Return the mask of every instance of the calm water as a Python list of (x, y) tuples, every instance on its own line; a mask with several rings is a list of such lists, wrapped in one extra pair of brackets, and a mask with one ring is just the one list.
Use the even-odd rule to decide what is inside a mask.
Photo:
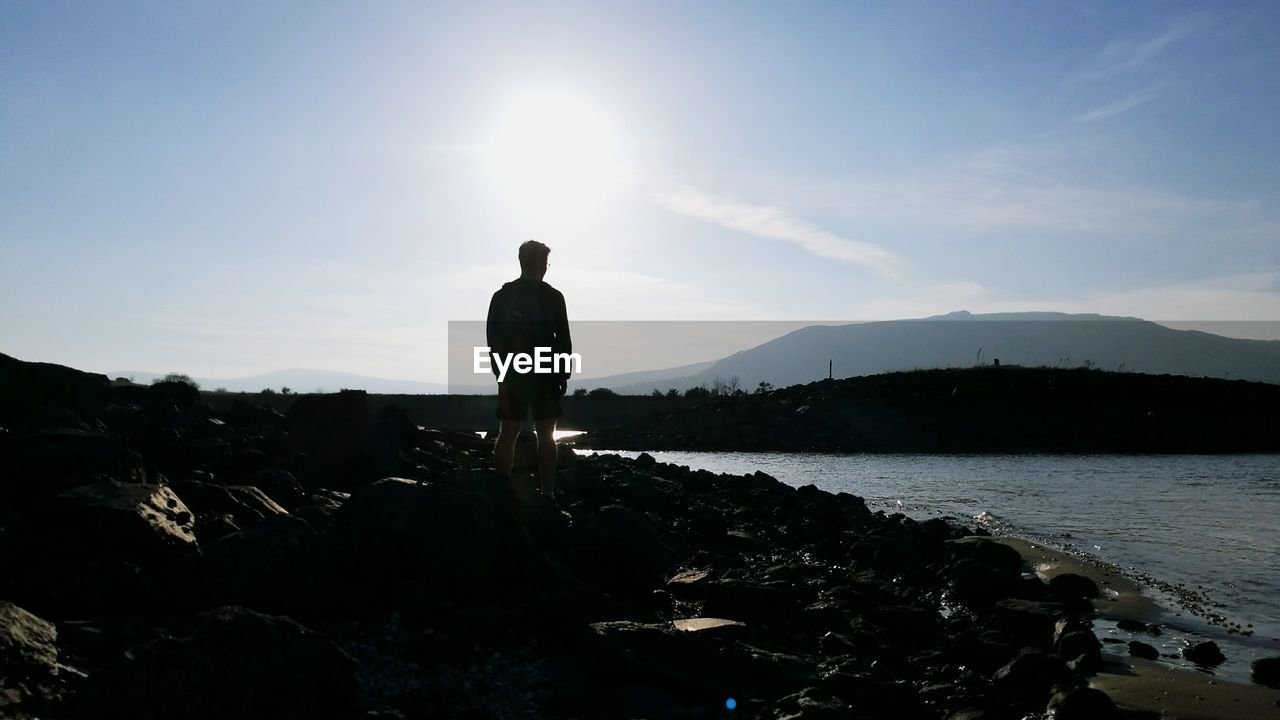
[(1233, 680), (1247, 677), (1249, 659), (1280, 653), (1280, 459), (1277, 455), (1174, 456), (850, 455), (783, 453), (728, 453), (653, 451), (658, 461), (733, 474), (763, 471), (793, 486), (812, 484), (832, 492), (844, 491), (864, 497), (872, 510), (903, 513), (921, 520), (942, 515), (970, 521), (980, 517), (992, 529), (1057, 545), (1071, 544), (1102, 560), (1204, 594), (1217, 612), (1255, 632), (1249, 638), (1231, 634), (1184, 611), (1171, 596), (1153, 587), (1150, 592), (1170, 608), (1166, 623), (1183, 631), (1145, 640), (1172, 654), (1190, 639), (1213, 638), (1230, 658), (1218, 673)]

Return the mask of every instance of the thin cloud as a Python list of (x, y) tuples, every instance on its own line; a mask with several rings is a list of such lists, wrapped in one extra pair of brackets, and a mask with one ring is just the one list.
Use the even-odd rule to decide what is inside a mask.
[(808, 181), (782, 177), (772, 184), (771, 194), (859, 221), (913, 232), (925, 227), (965, 232), (1007, 231), (1127, 234), (1148, 237), (1189, 232), (1191, 228), (1212, 229), (1217, 236), (1268, 240), (1275, 225), (1255, 200), (1196, 197), (1151, 186), (1098, 178), (1078, 167), (1089, 151), (1060, 149), (1046, 152), (1035, 147), (997, 146), (982, 149), (961, 157), (921, 166), (894, 175), (854, 176), (838, 180)]
[(1077, 116), (1077, 120), (1083, 122), (1099, 122), (1121, 114), (1146, 104), (1159, 97), (1164, 92), (1156, 87), (1148, 87), (1118, 101), (1095, 109)]
[(1009, 301), (987, 304), (983, 311), (994, 312), (1021, 310), (1048, 310), (1079, 313), (1088, 312), (1137, 317), (1161, 321), (1236, 321), (1275, 322), (1280, 316), (1280, 272), (1260, 272), (1204, 278), (1184, 283), (1152, 286), (1130, 290), (1094, 293), (1078, 297), (1033, 301)]
[(1184, 17), (1171, 25), (1163, 34), (1142, 42), (1127, 40), (1113, 42), (1095, 57), (1092, 67), (1081, 72), (1074, 76), (1073, 81), (1079, 83), (1093, 82), (1135, 72), (1147, 66), (1171, 46), (1191, 36), (1194, 32), (1196, 24), (1191, 17)]
[(901, 260), (895, 255), (878, 244), (845, 238), (817, 226), (778, 207), (767, 205), (757, 205), (711, 196), (691, 188), (682, 188), (672, 191), (656, 193), (654, 197), (660, 205), (671, 212), (709, 222), (758, 237), (793, 243), (816, 256), (849, 262), (860, 265), (889, 278), (898, 279)]

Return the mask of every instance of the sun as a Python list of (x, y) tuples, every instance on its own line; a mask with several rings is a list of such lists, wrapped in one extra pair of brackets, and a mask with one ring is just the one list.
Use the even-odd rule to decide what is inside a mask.
[(490, 129), (484, 147), (487, 170), (499, 201), (503, 207), (544, 222), (573, 223), (594, 215), (611, 199), (625, 174), (622, 136), (611, 118), (583, 98), (565, 90), (539, 90), (515, 95), (498, 114)]

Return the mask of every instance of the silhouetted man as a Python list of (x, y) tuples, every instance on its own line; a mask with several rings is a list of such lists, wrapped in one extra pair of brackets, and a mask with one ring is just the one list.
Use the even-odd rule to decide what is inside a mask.
[[(530, 239), (519, 246), (520, 278), (503, 285), (492, 297), (487, 320), (487, 341), (490, 349), (491, 367), (499, 383), (497, 416), (502, 422), (495, 446), (495, 469), (502, 474), (511, 474), (515, 446), (526, 415), (532, 412), (537, 438), (537, 456), (542, 492), (551, 496), (555, 491), (557, 452), (554, 435), (558, 417), (562, 414), (560, 400), (566, 390), (569, 372), (567, 363), (556, 373), (518, 372), (513, 358), (521, 354), (535, 355), (538, 348), (549, 348), (550, 353), (570, 353), (572, 349), (564, 297), (561, 293), (542, 280), (547, 271), (550, 247)], [(500, 363), (506, 367), (505, 376), (500, 369)]]

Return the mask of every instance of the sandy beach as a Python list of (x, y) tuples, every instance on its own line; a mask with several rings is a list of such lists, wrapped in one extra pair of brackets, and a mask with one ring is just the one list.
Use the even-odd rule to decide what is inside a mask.
[[(1107, 660), (1102, 671), (1089, 682), (1090, 686), (1106, 692), (1118, 705), (1129, 710), (1159, 713), (1160, 717), (1172, 720), (1243, 720), (1280, 718), (1280, 690), (1256, 685), (1225, 681), (1208, 674), (1171, 667), (1164, 663), (1132, 657), (1106, 656)], [(1156, 624), (1168, 611), (1143, 592), (1140, 586), (1129, 578), (1100, 566), (1085, 562), (1069, 554), (1021, 538), (1000, 538), (1000, 542), (1017, 550), (1040, 577), (1045, 580), (1064, 573), (1073, 573), (1089, 577), (1097, 583), (1103, 595), (1093, 602), (1100, 618), (1117, 620), (1128, 619)]]

